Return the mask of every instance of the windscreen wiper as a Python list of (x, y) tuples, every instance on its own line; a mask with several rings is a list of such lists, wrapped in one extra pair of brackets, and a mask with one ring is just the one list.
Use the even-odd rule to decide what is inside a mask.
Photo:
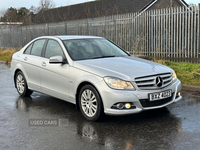
[(111, 57), (115, 57), (115, 55), (110, 55), (106, 56), (100, 56), (92, 58), (92, 59), (105, 58)]

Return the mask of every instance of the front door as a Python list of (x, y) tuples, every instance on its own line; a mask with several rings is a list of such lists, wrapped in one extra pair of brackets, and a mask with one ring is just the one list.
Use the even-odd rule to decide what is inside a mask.
[(63, 64), (62, 63), (50, 64), (49, 62), (49, 58), (55, 56), (63, 56), (61, 57), (65, 58), (63, 51), (60, 45), (57, 41), (53, 40), (49, 40), (47, 44), (45, 53), (43, 59), (42, 57), (40, 63), (41, 67), (40, 71), (41, 83), (42, 92), (52, 96), (57, 97), (64, 100), (68, 101), (68, 78), (69, 66), (67, 63)]

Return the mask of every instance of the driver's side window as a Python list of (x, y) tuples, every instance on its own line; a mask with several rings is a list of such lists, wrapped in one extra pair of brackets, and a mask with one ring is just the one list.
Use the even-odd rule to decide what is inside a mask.
[(64, 54), (62, 49), (57, 41), (53, 40), (49, 40), (47, 44), (45, 54), (45, 58), (49, 58), (48, 59), (51, 57), (56, 56), (62, 56), (64, 59)]

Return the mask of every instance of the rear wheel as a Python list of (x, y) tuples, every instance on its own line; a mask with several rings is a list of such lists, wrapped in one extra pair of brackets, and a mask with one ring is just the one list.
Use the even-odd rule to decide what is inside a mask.
[(96, 121), (100, 119), (102, 117), (103, 113), (103, 107), (101, 99), (98, 92), (97, 91), (93, 86), (89, 85), (86, 85), (82, 87), (79, 93), (79, 103), (80, 109), (84, 117), (88, 120), (92, 121)]
[(26, 97), (24, 96), (29, 96), (34, 92), (30, 90), (29, 91), (26, 80), (22, 72), (20, 71), (18, 72), (17, 73), (15, 77), (15, 82), (17, 90), (20, 96)]

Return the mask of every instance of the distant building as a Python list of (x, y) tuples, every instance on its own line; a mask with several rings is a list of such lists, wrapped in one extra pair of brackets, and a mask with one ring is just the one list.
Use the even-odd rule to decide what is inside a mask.
[(22, 22), (0, 22), (0, 29), (5, 28), (7, 28), (15, 26), (15, 27), (18, 26), (22, 25), (24, 23)]
[(141, 13), (148, 10), (158, 9), (162, 8), (173, 7), (183, 6), (188, 7), (188, 4), (183, 0), (97, 0), (95, 1), (79, 4), (63, 7), (56, 8), (47, 10), (41, 11), (36, 15), (34, 19), (34, 23), (38, 24), (41, 23), (62, 22), (62, 21), (75, 20), (88, 18), (92, 18), (106, 16), (118, 14), (133, 13), (137, 12)]

